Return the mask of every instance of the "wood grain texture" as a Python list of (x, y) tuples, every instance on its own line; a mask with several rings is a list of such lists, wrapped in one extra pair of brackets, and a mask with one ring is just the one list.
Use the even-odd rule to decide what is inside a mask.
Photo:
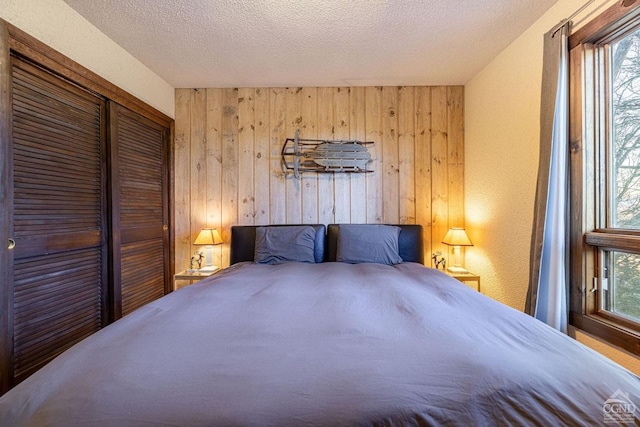
[(416, 192), (415, 175), (416, 166), (415, 163), (415, 124), (414, 103), (414, 87), (399, 87), (398, 92), (398, 166), (399, 174), (398, 178), (399, 194), (399, 223), (416, 223), (416, 201), (415, 196)]
[[(421, 223), (425, 230), (425, 251), (428, 260), (432, 250), (448, 250), (440, 243), (450, 226), (464, 225), (464, 92), (462, 87), (450, 87), (336, 87), (208, 89), (199, 91), (207, 98), (203, 102), (185, 94), (195, 89), (179, 89), (176, 93), (176, 193), (176, 265), (176, 270), (187, 269), (193, 234), (204, 224), (221, 228), (224, 244), (216, 248), (220, 254), (216, 264), (228, 266), (229, 227), (234, 224), (332, 223)], [(304, 173), (299, 181), (281, 167), (281, 149), (286, 138), (293, 138), (297, 129), (303, 138), (368, 140), (376, 143), (368, 148), (372, 155), (371, 173), (344, 174)], [(197, 166), (206, 170), (207, 180), (197, 179), (198, 190), (186, 191), (195, 184), (194, 173), (181, 170)], [(200, 133), (191, 131), (193, 127), (206, 129), (207, 153), (204, 157), (198, 148)]]
[[(593, 144), (584, 145), (584, 139), (591, 137), (588, 133), (583, 135), (584, 118), (593, 117), (593, 97), (588, 93), (583, 97), (582, 91), (583, 79), (592, 77), (592, 73), (587, 73), (583, 77), (582, 66), (582, 61), (587, 68), (592, 62), (590, 58), (591, 54), (585, 54), (582, 44), (570, 50), (569, 104), (570, 174), (570, 202), (571, 206), (570, 235), (570, 286), (574, 291), (570, 293), (570, 311), (578, 315), (583, 315), (588, 312), (581, 296), (586, 295), (587, 304), (594, 302), (595, 297), (593, 292), (586, 293), (583, 279), (589, 271), (595, 271), (593, 255), (583, 256), (585, 248), (584, 231), (596, 226), (592, 211), (596, 209), (587, 209), (583, 212), (583, 202), (595, 200), (590, 187), (584, 188), (583, 184), (585, 180), (593, 182), (593, 159), (588, 150)], [(585, 82), (587, 87), (591, 86), (590, 82)], [(583, 108), (585, 113), (583, 119)]]
[(106, 159), (102, 144), (104, 105), (101, 99), (20, 59), (12, 57), (12, 149), (9, 157), (12, 161), (13, 199), (10, 211), (16, 248), (13, 252), (13, 273), (6, 284), (14, 290), (8, 298), (11, 302), (13, 348), (11, 374), (15, 385), (71, 345), (101, 328), (103, 324), (103, 297), (106, 286), (105, 267), (107, 259), (104, 249), (104, 211), (105, 177), (103, 166)]
[[(350, 89), (349, 124), (349, 139), (352, 140), (366, 141), (365, 112), (365, 87), (353, 87)], [(366, 188), (367, 179), (367, 174), (356, 174), (350, 176), (351, 194), (350, 214), (352, 223), (366, 223), (367, 219), (366, 200), (367, 193)]]
[[(12, 235), (11, 215), (9, 209), (0, 209), (0, 283), (4, 284), (0, 288), (0, 396), (10, 388), (12, 367), (12, 356), (13, 340), (11, 332), (13, 329), (11, 311), (13, 303), (13, 283), (11, 279), (13, 274), (13, 258), (8, 247), (8, 242)], [(4, 21), (0, 19), (0, 175), (0, 206), (11, 206), (13, 202), (12, 167), (11, 156), (12, 150), (11, 101), (11, 66), (9, 50), (10, 42), (9, 33)]]
[(382, 186), (383, 180), (382, 161), (383, 157), (381, 120), (382, 116), (382, 87), (366, 87), (365, 92), (365, 125), (366, 141), (371, 141), (375, 142), (373, 146), (368, 147), (372, 157), (370, 168), (373, 172), (366, 175), (366, 223), (379, 223), (383, 222), (382, 209)]
[(255, 122), (254, 145), (255, 149), (253, 156), (255, 163), (255, 176), (261, 178), (255, 180), (254, 187), (255, 216), (254, 219), (255, 223), (260, 224), (268, 223), (270, 219), (270, 194), (269, 190), (270, 164), (270, 125), (269, 90), (257, 88), (255, 91), (254, 109), (255, 107)]
[[(302, 193), (301, 189), (302, 183), (291, 174), (285, 176), (285, 191), (286, 223), (302, 223)], [(300, 128), (302, 121), (302, 88), (286, 88), (285, 115), (285, 127), (287, 137), (294, 137), (296, 130)]]
[(389, 223), (399, 223), (399, 207), (402, 202), (400, 201), (398, 143), (397, 133), (398, 123), (398, 90), (394, 87), (382, 87), (382, 136), (381, 140), (382, 156), (381, 168), (382, 186), (382, 211), (383, 217), (382, 222)]
[(238, 179), (238, 225), (249, 225), (254, 223), (255, 215), (255, 175), (254, 171), (255, 167), (254, 155), (255, 151), (254, 143), (255, 127), (255, 116), (254, 97), (255, 89), (245, 88), (240, 88), (238, 94), (238, 143), (239, 149), (238, 154), (238, 169), (242, 171), (242, 179)]
[[(334, 219), (334, 223), (350, 223), (352, 204), (351, 180), (356, 174), (339, 173), (331, 175), (333, 178), (333, 194), (335, 210)], [(333, 117), (334, 127), (333, 138), (339, 140), (349, 140), (350, 118), (349, 110), (350, 94), (350, 88), (344, 87), (340, 87), (333, 90)]]
[(4, 22), (10, 34), (10, 46), (12, 50), (46, 67), (61, 76), (77, 83), (83, 87), (100, 94), (132, 110), (141, 114), (157, 123), (167, 127), (171, 125), (172, 119), (163, 113), (148, 105), (139, 99), (55, 50), (11, 24)]
[(424, 236), (423, 241), (425, 254), (431, 254), (432, 243), (431, 242), (432, 229), (431, 212), (431, 169), (431, 92), (429, 87), (418, 87), (414, 90), (415, 140), (415, 161), (414, 165), (415, 183), (415, 197), (416, 223), (423, 225)]
[[(300, 130), (301, 137), (309, 139), (318, 139), (318, 128), (317, 124), (318, 116), (318, 92), (313, 88), (302, 88), (302, 104)], [(302, 196), (302, 215), (304, 223), (313, 224), (318, 223), (318, 219), (319, 213), (317, 208), (318, 204), (318, 174), (303, 174), (301, 184), (303, 189)]]
[(114, 315), (125, 315), (163, 295), (168, 288), (168, 243), (166, 225), (168, 221), (168, 195), (166, 157), (167, 147), (166, 128), (136, 113), (109, 101), (110, 123), (110, 144), (112, 155), (111, 169), (112, 195), (110, 199), (112, 203), (111, 231), (113, 258), (114, 295), (121, 303), (115, 304)]
[(449, 206), (450, 196), (449, 192), (448, 147), (448, 124), (447, 95), (448, 91), (446, 87), (437, 87), (432, 89), (431, 94), (431, 189), (431, 214), (432, 238), (432, 249), (447, 254), (448, 247), (440, 242), (449, 229)]
[[(6, 248), (8, 237), (16, 238), (16, 248), (10, 253), (4, 248), (0, 254), (0, 394), (19, 382), (67, 348), (120, 316), (121, 292), (119, 272), (132, 273), (137, 281), (141, 273), (154, 276), (154, 298), (166, 291), (173, 255), (169, 249), (169, 214), (170, 144), (172, 120), (0, 19), (0, 74), (0, 127), (0, 223), (2, 246)], [(155, 264), (149, 263), (137, 249), (126, 253), (134, 255), (129, 259), (116, 248), (153, 238)], [(138, 306), (151, 298), (147, 295), (133, 298)], [(189, 188), (189, 199), (182, 204), (190, 209), (192, 200)], [(183, 128), (180, 132), (182, 142), (191, 139), (191, 135), (184, 137)], [(148, 196), (159, 193), (163, 196), (150, 200)], [(190, 154), (179, 161), (190, 162)], [(190, 99), (182, 105), (192, 108)], [(117, 105), (114, 99), (131, 109)]]
[(463, 139), (464, 129), (463, 118), (464, 93), (462, 87), (452, 87), (447, 90), (448, 115), (447, 120), (448, 173), (449, 207), (449, 220), (450, 226), (460, 227), (464, 227), (464, 146)]
[(174, 135), (174, 165), (173, 169), (174, 185), (173, 203), (174, 209), (173, 221), (174, 247), (175, 260), (181, 260), (176, 263), (176, 271), (183, 271), (188, 265), (191, 254), (191, 234), (190, 230), (191, 216), (190, 203), (191, 199), (190, 188), (190, 122), (190, 95), (191, 89), (178, 89), (175, 94), (176, 104), (176, 119)]
[[(320, 223), (326, 224), (335, 222), (335, 200), (333, 196), (334, 192), (334, 183), (333, 176), (329, 174), (317, 174), (318, 186), (317, 203), (318, 217)], [(333, 112), (334, 108), (333, 99), (333, 88), (324, 87), (318, 89), (318, 139), (334, 139), (334, 125)]]
[[(609, 31), (613, 26), (618, 27), (625, 27), (636, 20), (640, 13), (640, 3), (637, 2), (629, 6), (624, 6), (622, 2), (618, 2), (607, 9), (602, 13), (575, 31), (569, 38), (569, 50), (573, 49), (582, 43), (587, 42), (592, 42), (601, 37), (601, 35)], [(624, 30), (615, 33), (609, 38), (621, 36), (619, 35), (629, 28), (624, 28)]]
[(282, 224), (286, 223), (285, 183), (285, 175), (282, 169), (280, 156), (282, 145), (287, 137), (285, 121), (285, 88), (276, 88), (270, 90), (270, 165), (269, 183), (270, 197), (269, 201), (270, 215), (269, 221), (264, 224)]
[(34, 262), (33, 258), (16, 261), (14, 281), (15, 286), (14, 303), (14, 376), (16, 384), (72, 345), (100, 329), (101, 298), (99, 288), (94, 284), (100, 282), (101, 258), (100, 252), (90, 248), (74, 251), (43, 255), (37, 259), (39, 269), (33, 269), (30, 264)]
[[(206, 200), (206, 224), (201, 225), (217, 228), (222, 232), (222, 208), (223, 204), (221, 191), (211, 192), (205, 192), (209, 188), (221, 188), (222, 182), (222, 121), (223, 113), (222, 92), (207, 89), (206, 106), (206, 178), (204, 182), (197, 184), (204, 187)], [(213, 265), (220, 265), (222, 261), (222, 248), (216, 245), (213, 249)], [(198, 247), (194, 247), (191, 254), (203, 248)], [(198, 232), (201, 230), (192, 228), (192, 236), (194, 231)], [(190, 240), (189, 245), (194, 241)]]
[[(238, 145), (239, 122), (238, 109), (239, 100), (238, 95), (238, 89), (228, 88), (222, 90), (222, 162), (221, 166), (222, 176), (222, 189), (221, 227), (220, 233), (223, 240), (228, 242), (230, 238), (230, 229), (232, 225), (238, 224), (239, 217), (238, 206), (238, 183), (240, 179), (244, 179), (243, 174), (238, 167), (238, 158), (239, 154)], [(229, 252), (228, 247), (222, 247), (221, 266), (229, 265)], [(216, 190), (207, 188), (206, 193)]]
[(191, 166), (190, 171), (190, 192), (192, 199), (190, 206), (192, 217), (200, 220), (191, 223), (191, 241), (195, 240), (200, 230), (206, 227), (207, 198), (206, 185), (202, 185), (207, 181), (207, 172), (209, 163), (207, 161), (207, 142), (205, 131), (207, 122), (206, 91), (201, 89), (197, 89), (190, 92), (190, 103), (191, 101), (189, 131), (191, 152), (190, 161)]

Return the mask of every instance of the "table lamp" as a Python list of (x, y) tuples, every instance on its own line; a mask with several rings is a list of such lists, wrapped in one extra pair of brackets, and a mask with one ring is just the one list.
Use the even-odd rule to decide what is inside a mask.
[(460, 261), (460, 246), (473, 246), (464, 229), (465, 228), (450, 228), (443, 240), (442, 243), (453, 247), (454, 251), (454, 261), (453, 265), (447, 268), (448, 271), (454, 273), (468, 273), (468, 270), (462, 267)]
[(213, 265), (213, 245), (217, 245), (223, 242), (221, 237), (217, 229), (213, 228), (203, 228), (198, 235), (195, 241), (194, 240), (194, 245), (205, 245), (205, 266), (199, 270), (202, 272), (212, 272), (217, 271), (219, 267)]

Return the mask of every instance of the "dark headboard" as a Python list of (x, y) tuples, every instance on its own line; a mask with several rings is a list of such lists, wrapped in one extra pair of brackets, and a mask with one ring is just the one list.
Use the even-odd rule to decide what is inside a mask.
[[(230, 265), (240, 262), (254, 260), (254, 254), (256, 230), (261, 225), (249, 225), (245, 226), (231, 226)], [(396, 225), (401, 228), (399, 239), (399, 256), (406, 262), (411, 262), (424, 263), (423, 234), (423, 229), (421, 225), (406, 224)], [(326, 229), (326, 237), (325, 234), (325, 226), (321, 224), (311, 225), (316, 231), (316, 245), (315, 252), (316, 262), (329, 261), (336, 261), (337, 237), (339, 224), (330, 224)], [(268, 225), (272, 227), (285, 226), (283, 225)]]
[[(421, 225), (407, 224), (393, 224), (400, 227), (401, 231), (399, 235), (399, 254), (404, 262), (414, 262), (424, 264), (423, 229)], [(327, 227), (327, 232), (326, 253), (325, 260), (331, 262), (336, 260), (337, 241), (339, 224), (329, 224)]]
[[(260, 225), (249, 225), (245, 226), (231, 226), (231, 233), (230, 258), (230, 265), (245, 261), (253, 261), (254, 257), (256, 230), (257, 227), (263, 227)], [(314, 251), (316, 262), (323, 262), (325, 258), (325, 226), (322, 224), (308, 224), (316, 230), (315, 247)], [(280, 224), (278, 225), (267, 225), (270, 227), (278, 227), (290, 225), (300, 225), (298, 224)]]

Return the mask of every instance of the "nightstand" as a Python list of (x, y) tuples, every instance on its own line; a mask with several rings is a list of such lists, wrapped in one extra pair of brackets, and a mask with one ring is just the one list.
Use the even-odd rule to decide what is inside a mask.
[(476, 291), (481, 292), (480, 276), (474, 274), (470, 272), (462, 273), (455, 272), (445, 271), (445, 273), (454, 278), (470, 286), (467, 282), (476, 282)]
[(174, 290), (179, 289), (178, 281), (189, 281), (189, 284), (192, 284), (220, 271), (221, 269), (214, 270), (216, 271), (202, 272), (198, 270), (191, 272), (187, 270), (180, 272), (174, 275)]

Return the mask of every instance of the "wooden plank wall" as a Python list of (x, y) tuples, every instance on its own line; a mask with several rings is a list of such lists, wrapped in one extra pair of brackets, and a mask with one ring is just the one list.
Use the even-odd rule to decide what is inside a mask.
[[(191, 244), (202, 227), (218, 227), (225, 242), (229, 241), (231, 224), (332, 223), (420, 223), (425, 228), (425, 263), (429, 266), (431, 253), (437, 250), (446, 253), (447, 247), (440, 243), (450, 226), (464, 226), (464, 137), (463, 116), (464, 94), (462, 86), (438, 87), (334, 87), (177, 89), (175, 129), (175, 267), (177, 271), (187, 268), (190, 256), (199, 249)], [(282, 171), (280, 159), (281, 148), (286, 138), (293, 138), (298, 128), (302, 138), (370, 140), (376, 143), (368, 148), (374, 159), (371, 168), (375, 172), (364, 174), (327, 174), (305, 173), (300, 181)], [(229, 264), (229, 249), (226, 243), (214, 248), (214, 264), (224, 266)]]

